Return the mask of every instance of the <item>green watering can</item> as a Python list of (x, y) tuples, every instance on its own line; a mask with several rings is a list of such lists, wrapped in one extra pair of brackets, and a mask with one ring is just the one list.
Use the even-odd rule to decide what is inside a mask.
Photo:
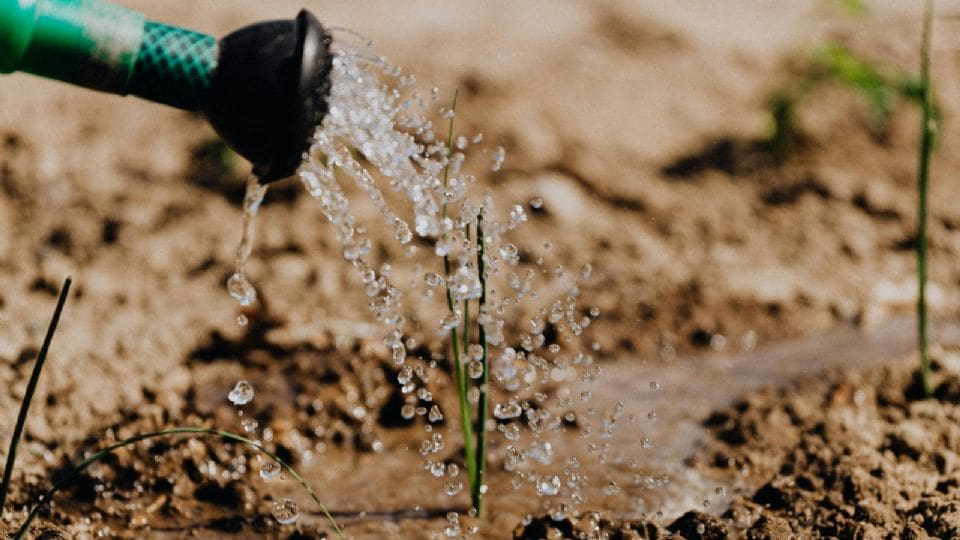
[(0, 74), (22, 71), (120, 95), (130, 94), (185, 110), (202, 112), (227, 144), (254, 164), (254, 172), (263, 184), (294, 174), (316, 128), (326, 113), (332, 63), (329, 35), (311, 13), (303, 9), (295, 19), (268, 21), (241, 28), (218, 41), (212, 36), (148, 20), (143, 14), (99, 0), (0, 0)]

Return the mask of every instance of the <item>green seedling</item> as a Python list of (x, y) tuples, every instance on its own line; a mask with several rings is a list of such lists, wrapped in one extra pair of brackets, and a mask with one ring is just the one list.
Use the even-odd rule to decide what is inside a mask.
[[(807, 66), (783, 86), (772, 92), (767, 101), (767, 108), (772, 120), (772, 129), (765, 146), (778, 157), (783, 157), (789, 149), (797, 134), (796, 117), (795, 112), (800, 103), (809, 97), (820, 87), (829, 83), (838, 84), (854, 91), (866, 101), (870, 109), (869, 127), (876, 138), (883, 138), (888, 130), (890, 119), (897, 106), (903, 101), (922, 104), (922, 82), (915, 77), (879, 65), (875, 62), (861, 57), (843, 45), (835, 43), (829, 43), (814, 50), (808, 59)], [(931, 111), (934, 116), (938, 115), (936, 107), (931, 103)]]
[(830, 0), (829, 3), (838, 8), (851, 15), (860, 16), (866, 16), (869, 12), (869, 8), (864, 0)]
[[(464, 359), (470, 360), (470, 348), (471, 316), (469, 300), (464, 300), (459, 308), (461, 312), (462, 328), (458, 325), (450, 329), (454, 377), (456, 386), (464, 448), (464, 456), (473, 510), (480, 516), (483, 511), (483, 499), (486, 489), (485, 483), (487, 438), (486, 423), (488, 416), (488, 385), (489, 379), (488, 346), (483, 325), (478, 324), (478, 340), (482, 350), (482, 373), (480, 380), (477, 419), (475, 424), (468, 397), (471, 377), (466, 371)], [(477, 265), (481, 289), (478, 313), (483, 313), (486, 308), (486, 279), (484, 275), (484, 236), (482, 228), (482, 208), (476, 220), (476, 242), (473, 246), (477, 254)], [(449, 120), (447, 143), (448, 156), (453, 154), (454, 115)], [(454, 316), (457, 309), (448, 283), (446, 289), (446, 299), (449, 315)], [(443, 257), (444, 274), (449, 277), (451, 271), (450, 257), (446, 253)], [(443, 172), (443, 184), (447, 186), (450, 166), (448, 162)], [(454, 94), (451, 111), (456, 112), (458, 89)], [(444, 202), (441, 209), (442, 217), (447, 218), (447, 206)], [(465, 233), (467, 240), (471, 239), (470, 228), (468, 224)], [(460, 341), (462, 333), (462, 348)]]
[[(295, 480), (303, 487), (333, 526), (339, 538), (345, 539), (342, 530), (314, 491), (296, 471), (286, 462), (257, 442), (237, 434), (212, 428), (192, 427), (178, 427), (133, 436), (98, 450), (67, 472), (65, 476), (42, 495), (33, 507), (14, 537), (17, 540), (24, 538), (41, 509), (47, 505), (58, 492), (78, 478), (83, 471), (120, 449), (148, 439), (181, 435), (192, 435), (213, 436), (245, 445), (265, 455), (276, 462)], [(67, 277), (61, 290), (55, 310), (26, 388), (6, 459), (3, 479), (0, 485), (0, 512), (4, 509), (9, 489), (17, 451), (33, 396), (72, 283), (71, 277)]]

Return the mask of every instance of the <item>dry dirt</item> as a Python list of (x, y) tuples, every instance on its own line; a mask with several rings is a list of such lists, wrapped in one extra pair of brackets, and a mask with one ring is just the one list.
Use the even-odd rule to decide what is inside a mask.
[[(505, 168), (482, 178), (504, 203), (543, 197), (544, 211), (532, 212), (525, 234), (531, 246), (552, 241), (554, 257), (569, 266), (590, 262), (597, 269), (583, 296), (603, 314), (591, 330), (604, 361), (678, 369), (671, 356), (747, 348), (851, 325), (870, 327), (912, 307), (914, 200), (918, 110), (907, 102), (898, 105), (884, 134), (871, 133), (867, 107), (859, 95), (831, 84), (815, 90), (797, 111), (800, 129), (795, 147), (780, 159), (762, 149), (771, 123), (763, 102), (819, 44), (834, 40), (891, 69), (914, 73), (918, 62), (919, 2), (873, 1), (869, 17), (846, 16), (826, 1), (707, 0), (558, 2), (406, 2), (332, 1), (308, 5), (325, 24), (359, 30), (423, 85), (462, 89), (459, 128), (507, 148)], [(4, 527), (11, 527), (67, 461), (118, 437), (169, 425), (201, 424), (239, 430), (239, 418), (223, 397), (243, 377), (259, 388), (252, 414), (305, 474), (354, 538), (429, 538), (442, 532), (445, 512), (467, 504), (438, 494), (413, 449), (422, 432), (397, 417), (393, 369), (374, 345), (359, 281), (338, 253), (334, 234), (299, 187), (289, 183), (273, 188), (263, 209), (249, 273), (264, 300), (246, 328), (234, 323), (239, 310), (225, 290), (239, 233), (244, 163), (221, 163), (215, 136), (201, 117), (127, 98), (103, 95), (20, 74), (0, 77), (0, 383), (0, 441), (7, 441), (59, 285), (68, 273), (76, 281), (33, 407)], [(725, 422), (757, 424), (758, 433), (724, 452), (734, 464), (713, 472), (719, 484), (738, 485), (740, 465), (755, 467), (734, 520), (693, 514), (676, 526), (696, 538), (698, 519), (738, 535), (738, 518), (763, 516), (768, 525), (748, 524), (757, 534), (846, 535), (849, 531), (943, 535), (956, 521), (923, 522), (945, 504), (957, 513), (950, 477), (957, 445), (946, 419), (954, 420), (956, 393), (949, 381), (942, 402), (881, 397), (905, 389), (903, 370), (836, 378), (794, 391), (809, 408), (779, 440), (766, 441), (763, 430), (784, 427), (755, 410), (783, 413), (782, 393), (759, 394), (762, 404), (726, 413)], [(125, 452), (84, 478), (36, 528), (75, 536), (164, 537), (314, 537), (330, 529), (313, 510), (294, 526), (280, 527), (269, 517), (269, 501), (295, 486), (274, 487), (257, 479), (249, 452), (221, 443), (177, 440)], [(931, 302), (936, 318), (960, 315), (960, 209), (951, 171), (959, 170), (960, 47), (945, 39), (937, 41), (934, 72), (943, 115), (931, 194)], [(221, 35), (248, 22), (294, 14), (301, 4), (287, 0), (177, 3), (125, 0), (152, 18)], [(799, 485), (802, 467), (821, 477), (845, 461), (825, 459), (849, 447), (876, 460), (875, 468), (848, 470), (849, 486), (819, 482), (851, 529), (822, 528), (834, 518)], [(480, 533), (489, 538), (508, 538), (528, 513), (541, 514), (540, 501), (509, 493), (509, 479), (495, 470), (491, 479), (491, 517)], [(598, 493), (582, 510), (602, 510), (610, 528), (650, 519), (665, 528), (678, 517)], [(913, 466), (926, 474), (893, 497), (873, 469), (900, 479)], [(942, 2), (936, 28), (949, 36), (960, 4)], [(397, 255), (385, 242), (391, 233), (372, 231), (381, 263)], [(831, 439), (852, 431), (872, 434), (865, 449)], [(917, 449), (895, 433), (904, 430), (927, 445), (932, 432), (944, 445)], [(210, 468), (240, 470), (231, 480), (212, 474)], [(358, 402), (371, 412), (361, 419), (351, 412)], [(306, 447), (316, 453), (310, 461), (294, 450)], [(766, 494), (782, 502), (763, 510)], [(443, 378), (434, 382), (439, 393), (450, 391)]]

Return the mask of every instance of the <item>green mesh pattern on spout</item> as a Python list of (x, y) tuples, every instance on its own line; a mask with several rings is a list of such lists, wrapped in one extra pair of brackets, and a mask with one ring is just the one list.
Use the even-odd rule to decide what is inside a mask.
[(218, 57), (218, 42), (211, 36), (147, 20), (144, 26), (144, 37), (128, 87), (128, 92), (151, 100), (187, 110), (198, 110), (203, 106), (205, 96), (211, 84)]

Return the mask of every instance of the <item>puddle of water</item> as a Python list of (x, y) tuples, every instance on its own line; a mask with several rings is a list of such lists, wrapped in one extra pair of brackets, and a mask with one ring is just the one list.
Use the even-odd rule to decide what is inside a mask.
[[(671, 478), (669, 484), (634, 494), (641, 503), (635, 508), (618, 508), (628, 514), (660, 509), (666, 522), (691, 509), (702, 509), (704, 499), (710, 499), (709, 510), (723, 512), (728, 501), (725, 496), (717, 496), (715, 485), (682, 463), (684, 458), (693, 455), (707, 434), (700, 424), (714, 409), (725, 407), (742, 395), (761, 388), (784, 386), (798, 379), (815, 376), (828, 370), (844, 368), (855, 369), (878, 367), (904, 357), (916, 350), (916, 323), (913, 317), (895, 317), (868, 329), (844, 328), (795, 341), (763, 345), (749, 352), (685, 357), (671, 362), (626, 360), (604, 365), (604, 372), (592, 388), (595, 394), (593, 405), (599, 408), (609, 408), (623, 402), (625, 415), (637, 417), (637, 429), (626, 429), (616, 433), (615, 444), (617, 448), (642, 450), (632, 452), (632, 457), (640, 459), (640, 466), (651, 475), (666, 474)], [(931, 331), (931, 341), (947, 346), (960, 345), (960, 324), (939, 323)], [(653, 392), (647, 382), (656, 380), (660, 388)], [(647, 416), (655, 412), (655, 422)]]

